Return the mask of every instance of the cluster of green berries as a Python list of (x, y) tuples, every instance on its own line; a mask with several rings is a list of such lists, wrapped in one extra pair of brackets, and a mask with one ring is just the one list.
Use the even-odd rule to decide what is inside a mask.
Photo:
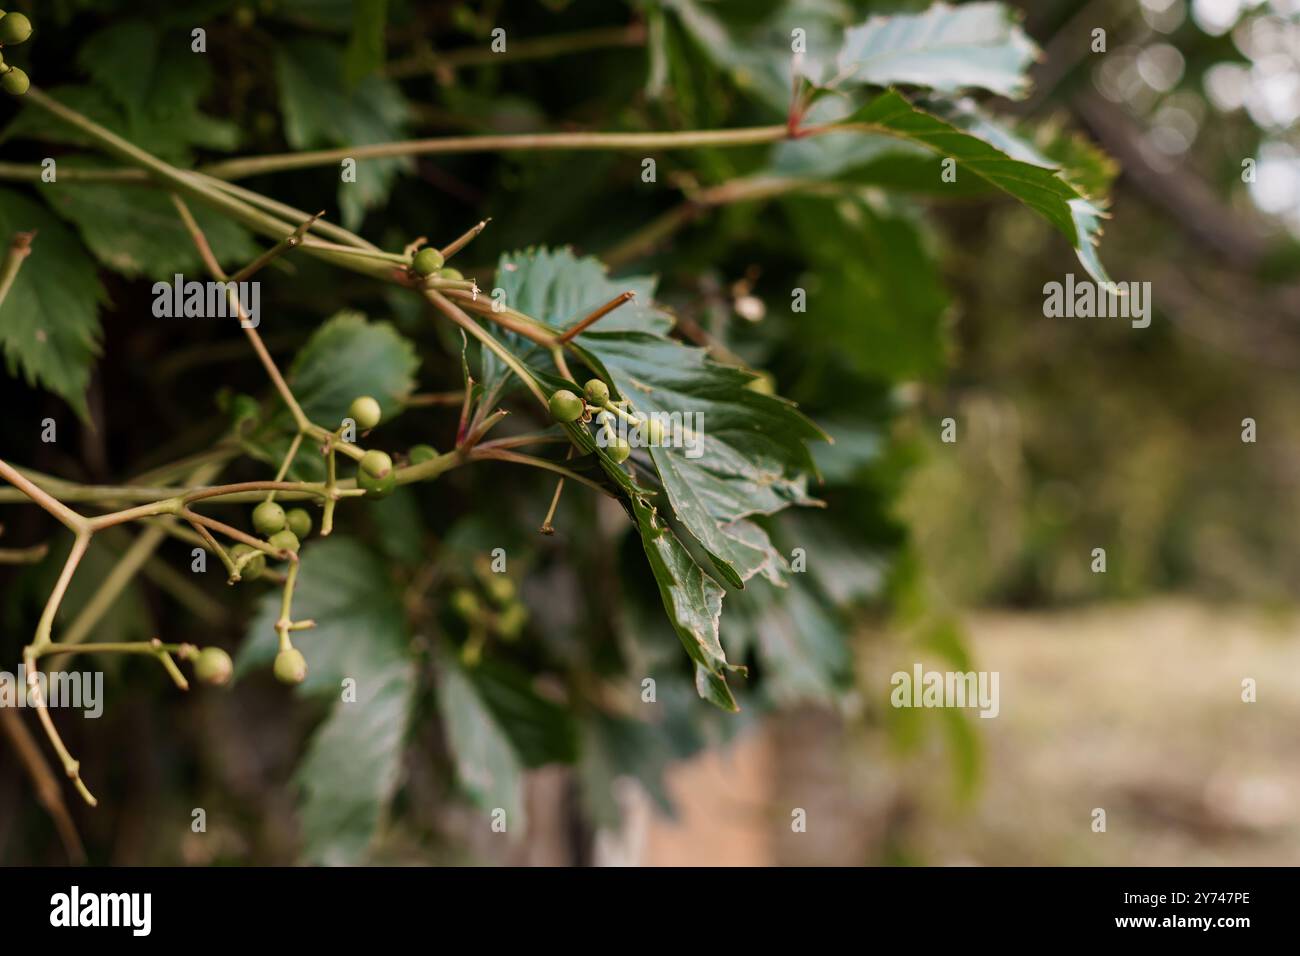
[(487, 600), (481, 597), (479, 591), (470, 586), (457, 587), (452, 593), (449, 602), (452, 610), (468, 624), (471, 636), (462, 649), (462, 659), (469, 667), (477, 663), (488, 632), (493, 632), (506, 641), (514, 641), (520, 636), (529, 618), (527, 607), (517, 599), (517, 590), (514, 580), (503, 573), (492, 572), (485, 567), (479, 567), (477, 576)]
[[(0, 10), (0, 47), (19, 44), (25, 41), (31, 35), (32, 29), (30, 19), (21, 13), (6, 13)], [(30, 86), (30, 80), (25, 71), (6, 63), (2, 54), (0, 54), (0, 84), (7, 93), (17, 96), (25, 94)]]
[(590, 420), (590, 416), (595, 412), (605, 431), (606, 452), (616, 464), (622, 464), (630, 456), (631, 448), (625, 439), (617, 436), (612, 427), (613, 416), (625, 419), (630, 425), (643, 429), (649, 444), (660, 444), (664, 438), (660, 423), (648, 417), (640, 419), (626, 410), (627, 401), (612, 402), (609, 386), (601, 380), (594, 378), (585, 383), (583, 397), (567, 389), (560, 389), (553, 393), (549, 401), (549, 409), (553, 418), (562, 423)]
[(434, 277), (451, 280), (463, 280), (463, 275), (459, 270), (449, 267), (445, 267), (445, 260), (440, 250), (430, 247), (426, 247), (418, 251), (414, 256), (411, 263), (411, 270), (417, 275), (423, 278)]
[[(383, 498), (390, 494), (396, 486), (394, 462), (389, 454), (380, 450), (373, 449), (366, 452), (359, 461), (356, 478), (358, 487), (366, 491), (368, 498)], [(362, 432), (367, 431), (379, 425), (382, 415), (382, 410), (377, 400), (370, 396), (360, 396), (351, 403), (348, 415)], [(417, 444), (409, 450), (408, 457), (411, 464), (419, 464), (438, 457), (436, 449), (426, 444)]]
[[(313, 530), (312, 515), (304, 508), (285, 509), (271, 497), (256, 505), (252, 513), (252, 526), (271, 548), (297, 554), (303, 541)], [(363, 453), (358, 462), (357, 483), (370, 497), (381, 498), (392, 492), (396, 482), (394, 462), (389, 454), (376, 448)], [(299, 684), (306, 678), (307, 666), (303, 653), (287, 644), (287, 639), (274, 661), (273, 672), (278, 680), (287, 684)], [(265, 572), (267, 555), (264, 551), (239, 542), (229, 551), (241, 579), (255, 580)], [(354, 398), (346, 414), (361, 433), (365, 433), (378, 426), (383, 418), (383, 409), (375, 397), (365, 395)], [(416, 445), (409, 450), (411, 464), (419, 464), (436, 458), (439, 454), (431, 445)], [(204, 650), (196, 661), (196, 669), (216, 676), (221, 672), (220, 661), (215, 658), (205, 663)]]
[(272, 499), (260, 503), (254, 509), (252, 517), (254, 527), (267, 541), (274, 548), (295, 553), (299, 551), (301, 541), (309, 535), (313, 526), (312, 516), (304, 508), (294, 508), (287, 511)]

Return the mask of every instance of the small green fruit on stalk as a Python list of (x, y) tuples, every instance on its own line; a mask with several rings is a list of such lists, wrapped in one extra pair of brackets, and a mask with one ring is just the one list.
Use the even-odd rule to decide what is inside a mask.
[(301, 652), (294, 648), (289, 648), (278, 653), (275, 659), (273, 669), (275, 677), (282, 683), (292, 685), (301, 684), (305, 679), (307, 672), (307, 665), (304, 657)]

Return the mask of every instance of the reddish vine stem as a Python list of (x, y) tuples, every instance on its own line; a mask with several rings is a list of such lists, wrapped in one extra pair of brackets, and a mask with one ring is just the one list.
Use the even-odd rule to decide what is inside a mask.
[(580, 321), (563, 332), (559, 337), (559, 343), (566, 344), (602, 318), (635, 297), (635, 291), (625, 291), (612, 299), (592, 312)]

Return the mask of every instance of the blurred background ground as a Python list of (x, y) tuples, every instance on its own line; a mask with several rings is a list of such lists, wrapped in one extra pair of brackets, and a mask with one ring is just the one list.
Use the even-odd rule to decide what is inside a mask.
[[(832, 715), (810, 710), (769, 723), (730, 748), (684, 764), (670, 778), (682, 812), (678, 823), (647, 817), (642, 862), (660, 865), (838, 864), (906, 862), (951, 865), (1290, 865), (1300, 858), (1300, 827), (1293, 812), (1300, 803), (1300, 644), (1294, 640), (1296, 616), (1213, 606), (1180, 598), (1042, 612), (992, 611), (971, 614), (966, 623), (977, 667), (1001, 673), (1001, 714), (995, 719), (972, 719), (986, 754), (981, 786), (971, 803), (955, 798), (952, 787), (935, 784), (952, 776), (948, 761), (938, 752), (898, 763), (881, 740), (856, 738)], [(790, 807), (808, 809), (807, 833), (790, 832)], [(1107, 810), (1107, 833), (1093, 833), (1091, 812), (1096, 806)], [(1241, 679), (1257, 680), (1258, 702), (1241, 702)]]

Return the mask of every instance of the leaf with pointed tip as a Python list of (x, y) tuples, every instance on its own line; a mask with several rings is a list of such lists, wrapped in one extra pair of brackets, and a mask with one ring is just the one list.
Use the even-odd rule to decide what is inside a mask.
[[(1085, 268), (1097, 282), (1111, 282), (1095, 252), (1104, 212), (1060, 176), (1055, 166), (1006, 133), (999, 141), (1010, 153), (990, 142), (996, 128), (983, 116), (953, 112), (949, 121), (924, 111), (892, 89), (861, 107), (839, 123), (846, 127), (887, 134), (922, 145), (941, 156), (955, 160), (958, 179), (966, 170), (1029, 206), (1049, 221), (1071, 242)], [(953, 124), (970, 125), (970, 131)]]
[(695, 685), (700, 696), (724, 710), (735, 711), (739, 708), (726, 682), (726, 673), (733, 671), (745, 674), (745, 668), (729, 664), (720, 641), (719, 622), (725, 590), (704, 571), (647, 499), (646, 493), (634, 483), (623, 468), (613, 463), (584, 424), (568, 424), (563, 427), (581, 451), (594, 457), (616, 488), (625, 496), (625, 506), (635, 523), (664, 607), (676, 634), (696, 666)]

